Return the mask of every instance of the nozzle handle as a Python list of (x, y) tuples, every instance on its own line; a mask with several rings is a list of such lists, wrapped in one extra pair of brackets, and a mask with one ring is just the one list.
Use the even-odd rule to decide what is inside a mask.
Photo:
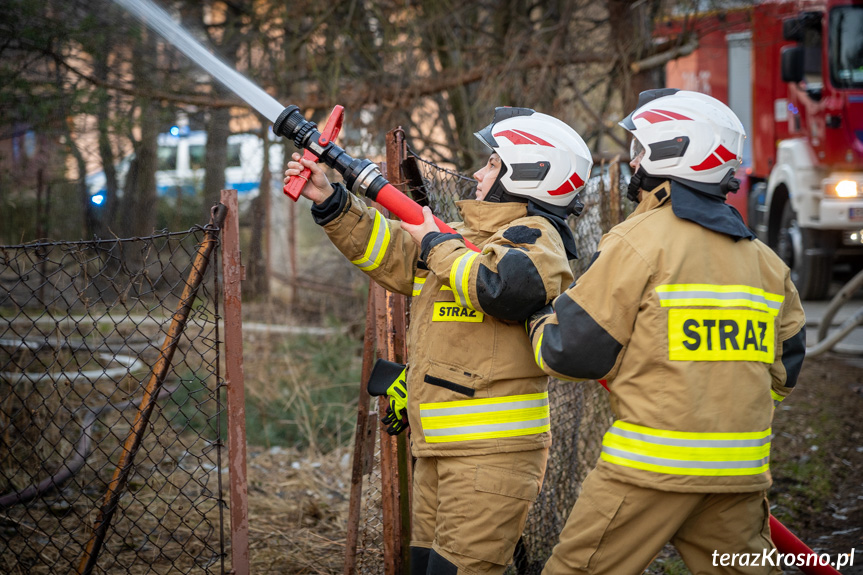
[[(335, 105), (319, 138), (318, 143), (321, 148), (325, 147), (328, 143), (334, 141), (340, 132), (343, 123), (344, 113), (344, 108), (340, 105)], [(293, 200), (297, 201), (305, 184), (307, 183), (311, 173), (308, 168), (304, 168), (302, 172), (295, 178), (292, 178), (288, 184), (284, 186), (283, 192)], [(319, 162), (319, 157), (306, 148), (303, 154), (303, 159)]]

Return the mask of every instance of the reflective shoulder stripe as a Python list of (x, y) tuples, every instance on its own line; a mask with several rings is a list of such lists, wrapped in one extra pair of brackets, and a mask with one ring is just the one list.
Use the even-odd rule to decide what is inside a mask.
[(720, 476), (755, 475), (765, 472), (768, 468), (771, 437), (771, 429), (757, 432), (727, 433), (703, 433), (660, 430), (617, 421), (604, 436), (601, 458), (611, 463), (627, 467), (674, 475)]
[(550, 430), (550, 416), (548, 398), (548, 392), (541, 393), (448, 402), (426, 403), (419, 405), (424, 438), (429, 443), (457, 442), (481, 439), (513, 437), (538, 434)]
[(419, 295), (427, 279), (426, 277), (415, 276), (413, 281), (412, 296), (415, 297)]
[(741, 285), (683, 284), (668, 284), (655, 287), (663, 307), (701, 306), (716, 307), (747, 307), (777, 315), (784, 299), (783, 295), (769, 293), (759, 288)]
[(454, 292), (455, 300), (464, 307), (472, 309), (476, 309), (471, 303), (469, 295), (469, 280), (471, 267), (474, 261), (480, 254), (469, 250), (468, 252), (457, 258), (452, 266), (450, 274), (450, 285)]
[(356, 260), (351, 260), (351, 262), (365, 272), (371, 271), (379, 267), (386, 252), (390, 239), (390, 231), (386, 220), (380, 212), (375, 211), (373, 227), (372, 233), (365, 251), (362, 257)]

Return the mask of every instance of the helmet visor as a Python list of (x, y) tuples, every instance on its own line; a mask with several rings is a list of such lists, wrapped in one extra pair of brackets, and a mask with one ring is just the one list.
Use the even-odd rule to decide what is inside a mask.
[(631, 142), (630, 149), (630, 160), (633, 161), (637, 158), (645, 153), (645, 148), (637, 138), (633, 138)]

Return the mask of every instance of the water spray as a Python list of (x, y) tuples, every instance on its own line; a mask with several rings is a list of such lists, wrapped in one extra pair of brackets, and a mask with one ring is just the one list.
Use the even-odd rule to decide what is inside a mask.
[[(341, 127), (343, 118), (343, 108), (338, 106), (333, 110), (323, 134), (317, 130), (317, 125), (306, 120), (295, 105), (284, 107), (266, 92), (206, 49), (162, 9), (148, 0), (114, 0), (121, 6), (159, 34), (273, 123), (273, 132), (292, 140), (308, 159), (319, 160), (342, 175), (349, 190), (377, 202), (401, 220), (411, 224), (421, 224), (423, 220), (422, 207), (390, 184), (381, 173), (379, 167), (367, 159), (354, 159), (333, 142)], [(286, 194), (296, 202), (309, 171), (305, 169), (301, 177), (284, 188)], [(441, 232), (457, 233), (435, 216), (435, 222)], [(479, 251), (473, 244), (465, 240), (467, 247)]]

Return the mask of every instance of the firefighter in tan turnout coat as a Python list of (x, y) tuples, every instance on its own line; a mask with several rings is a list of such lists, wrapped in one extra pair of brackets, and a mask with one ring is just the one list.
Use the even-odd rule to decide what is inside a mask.
[[(753, 561), (774, 549), (769, 535), (766, 491), (771, 482), (768, 464), (773, 410), (793, 389), (805, 354), (804, 313), (786, 265), (748, 230), (737, 212), (723, 202), (726, 193), (738, 184), (731, 176), (738, 165), (745, 135), (742, 125), (729, 108), (707, 95), (668, 89), (642, 92), (638, 108), (621, 123), (634, 137), (630, 198), (640, 202), (633, 214), (603, 237), (591, 266), (574, 286), (533, 317), (530, 326), (536, 360), (547, 373), (567, 379), (607, 379), (616, 420), (604, 437), (600, 459), (588, 477), (544, 572), (548, 575), (582, 573), (623, 575), (641, 573), (668, 541), (674, 543), (692, 573), (780, 573), (766, 561)], [(715, 561), (723, 553), (749, 554), (734, 567)]]
[[(311, 170), (311, 180), (302, 193), (315, 203), (312, 214), (341, 252), (360, 269), (390, 291), (413, 296), (408, 336), (407, 409), (415, 465), (412, 504), (411, 573), (446, 575), (504, 572), (523, 529), (528, 508), (538, 495), (544, 475), (550, 441), (547, 377), (536, 364), (523, 322), (563, 291), (573, 280), (567, 260), (575, 256), (574, 238), (564, 218), (582, 207), (576, 196), (590, 172), (591, 156), (581, 137), (563, 122), (525, 108), (497, 108), (493, 123), (476, 135), (493, 151), (485, 167), (477, 172), (477, 199), (457, 202), (463, 222), (451, 224), (457, 234), (439, 233), (426, 207), (424, 224), (413, 226), (388, 220), (337, 184), (330, 186), (318, 164), (289, 162), (286, 182), (305, 166)], [(482, 249), (479, 253), (465, 247), (464, 238)]]

